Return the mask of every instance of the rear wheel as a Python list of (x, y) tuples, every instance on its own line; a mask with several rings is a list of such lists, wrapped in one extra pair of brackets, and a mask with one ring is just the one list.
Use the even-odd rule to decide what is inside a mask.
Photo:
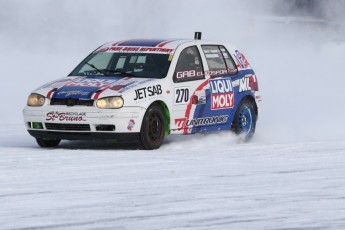
[(61, 141), (60, 139), (54, 140), (49, 140), (40, 138), (36, 138), (36, 140), (37, 142), (40, 147), (49, 148), (58, 146), (58, 145)]
[(140, 135), (140, 142), (143, 149), (151, 150), (152, 149), (158, 149), (161, 145), (163, 143), (165, 132), (164, 134), (165, 128), (165, 124), (164, 115), (162, 111), (160, 106), (156, 104), (152, 104), (147, 110), (144, 117), (141, 128)]
[(234, 117), (233, 125), (232, 126), (232, 130), (237, 134), (241, 136), (246, 141), (250, 139), (251, 139), (254, 134), (256, 126), (256, 116), (253, 103), (247, 100), (243, 100), (239, 105)]

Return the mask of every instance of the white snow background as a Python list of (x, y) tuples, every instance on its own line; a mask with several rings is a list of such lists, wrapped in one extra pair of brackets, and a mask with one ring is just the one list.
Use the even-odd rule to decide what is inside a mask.
[[(151, 0), (76, 0), (72, 1), (64, 0), (0, 0), (0, 76), (1, 80), (0, 147), (0, 229), (233, 229), (345, 229), (345, 123), (344, 119), (345, 79), (343, 72), (345, 61), (344, 5), (341, 1), (323, 1), (322, 13), (327, 20), (315, 20), (305, 16), (277, 14), (274, 1), (196, 0), (155, 1)], [(130, 149), (104, 142), (63, 141), (58, 148), (50, 150), (39, 148), (32, 137), (25, 130), (21, 112), (31, 91), (46, 82), (65, 76), (90, 52), (103, 43), (110, 41), (137, 38), (193, 38), (195, 31), (203, 31), (203, 39), (228, 41), (237, 45), (245, 54), (257, 74), (262, 97), (256, 136), (251, 143), (240, 144), (231, 133), (219, 133), (207, 135), (169, 136), (160, 150), (146, 151)]]

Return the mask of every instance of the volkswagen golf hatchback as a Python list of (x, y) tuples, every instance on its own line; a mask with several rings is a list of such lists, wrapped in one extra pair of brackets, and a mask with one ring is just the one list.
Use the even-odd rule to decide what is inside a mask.
[(53, 147), (58, 145), (62, 139), (71, 140), (115, 140), (120, 141), (129, 140), (138, 141), (143, 149), (156, 149), (160, 147), (166, 135), (173, 134), (190, 134), (202, 132), (227, 131), (231, 130), (248, 140), (254, 133), (258, 116), (258, 103), (260, 99), (257, 77), (243, 53), (233, 45), (221, 42), (196, 39), (192, 40), (180, 40), (150, 39), (148, 40), (130, 40), (107, 43), (98, 48), (83, 60), (68, 76), (48, 83), (36, 89), (29, 95), (26, 106), (23, 111), (25, 121), (29, 134), (33, 136), (41, 147)]

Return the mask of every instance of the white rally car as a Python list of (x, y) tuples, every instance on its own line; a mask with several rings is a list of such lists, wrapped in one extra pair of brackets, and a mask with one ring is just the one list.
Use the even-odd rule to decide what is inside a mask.
[(242, 52), (232, 45), (226, 43), (200, 40), (197, 35), (195, 40), (131, 40), (108, 43), (98, 48), (82, 61), (68, 76), (46, 84), (33, 91), (28, 98), (27, 105), (23, 111), (25, 123), (29, 132), (41, 147), (53, 147), (58, 145), (62, 139), (73, 140), (129, 140), (138, 141), (143, 149), (156, 149), (160, 147), (165, 136), (169, 134), (187, 134), (225, 130), (231, 130), (247, 139), (251, 137), (254, 133), (258, 116), (258, 104), (259, 98), (257, 77)]

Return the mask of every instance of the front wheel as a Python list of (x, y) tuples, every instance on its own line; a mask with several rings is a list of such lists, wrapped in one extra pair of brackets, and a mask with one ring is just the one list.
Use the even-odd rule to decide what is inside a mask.
[(59, 145), (57, 144), (59, 144), (61, 140), (59, 139), (53, 140), (49, 140), (40, 138), (36, 138), (36, 141), (40, 147), (49, 148), (55, 147)]
[(159, 105), (157, 104), (152, 104), (147, 110), (143, 119), (143, 120), (140, 132), (140, 142), (143, 149), (151, 150), (154, 149), (158, 149), (161, 145), (162, 144), (164, 139), (165, 123), (164, 115)]
[(254, 134), (256, 126), (256, 116), (253, 103), (247, 100), (243, 100), (239, 105), (234, 117), (233, 125), (232, 126), (232, 130), (237, 134), (244, 138), (245, 141), (251, 139)]

